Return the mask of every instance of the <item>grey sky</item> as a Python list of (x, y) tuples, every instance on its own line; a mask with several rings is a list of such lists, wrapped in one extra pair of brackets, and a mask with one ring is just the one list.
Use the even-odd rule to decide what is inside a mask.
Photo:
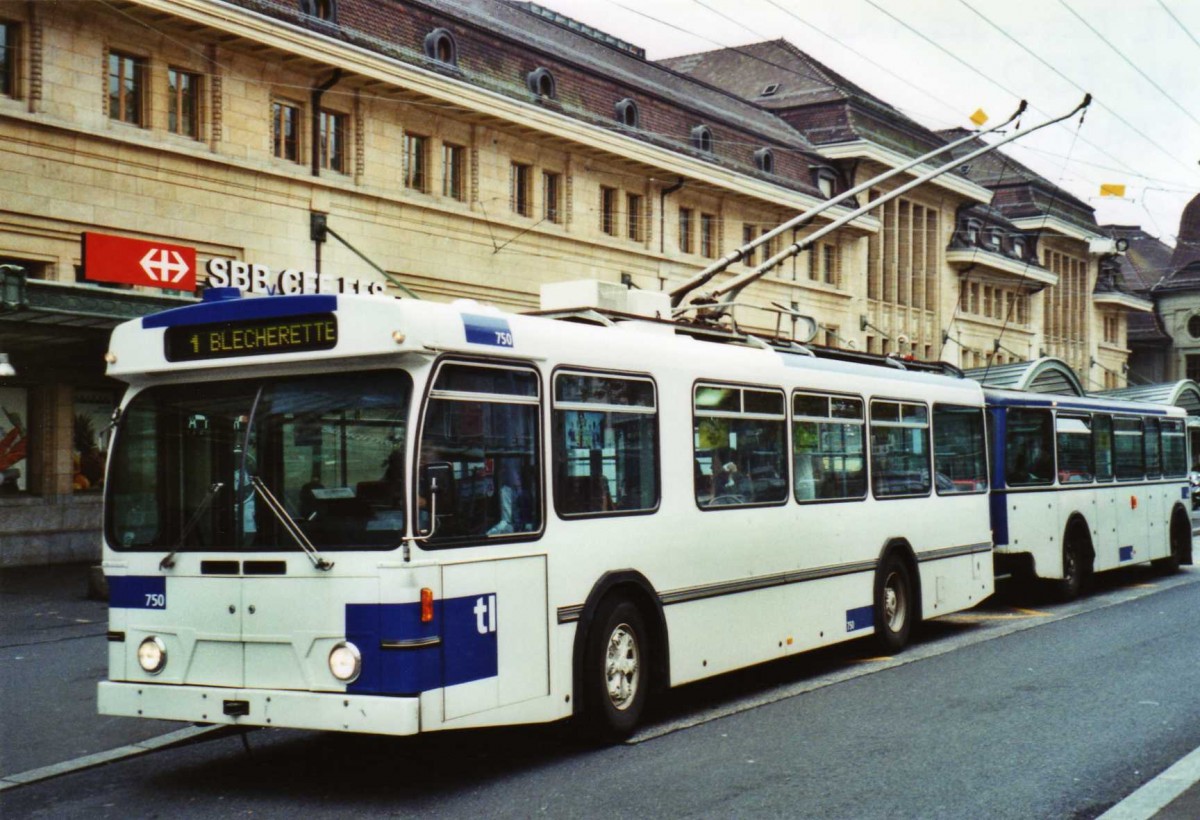
[[(1031, 104), (1025, 120), (1029, 125), (1069, 111), (1090, 91), (1095, 100), (1080, 131), (1077, 118), (1010, 144), (1011, 155), (1095, 207), (1099, 223), (1138, 224), (1173, 245), (1182, 209), (1200, 187), (1200, 1), (1182, 0), (784, 0), (538, 0), (543, 5), (645, 48), (650, 60), (782, 37), (930, 128), (969, 126), (968, 117), (980, 107), (996, 122), (1008, 116), (1023, 97)], [(1125, 199), (1099, 196), (1100, 183), (1126, 184)]]

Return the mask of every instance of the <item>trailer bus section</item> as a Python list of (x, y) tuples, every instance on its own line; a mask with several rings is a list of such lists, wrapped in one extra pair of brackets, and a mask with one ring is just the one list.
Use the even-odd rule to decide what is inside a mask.
[(993, 442), (991, 511), (997, 573), (1049, 580), (1061, 598), (1075, 598), (1093, 573), (1149, 562), (1171, 572), (1192, 559), (1186, 416), (1182, 408), (1096, 398), (1055, 398), (1042, 394), (986, 389), (986, 399)]
[(130, 384), (121, 404), (106, 486), (104, 566), (110, 588), (109, 679), (98, 684), (101, 713), (187, 721), (397, 734), (584, 717), (600, 736), (617, 737), (633, 730), (649, 692), (873, 633), (894, 651), (918, 622), (972, 607), (993, 593), (983, 393), (974, 381), (697, 339), (664, 322), (630, 321), (607, 327), (406, 300), (327, 295), (245, 298), (221, 297), (123, 324), (112, 337), (109, 373)]

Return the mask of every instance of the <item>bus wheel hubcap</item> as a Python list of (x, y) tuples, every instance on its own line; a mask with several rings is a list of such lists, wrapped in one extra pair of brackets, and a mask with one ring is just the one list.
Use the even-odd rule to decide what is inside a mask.
[(905, 607), (904, 592), (898, 574), (893, 573), (888, 578), (883, 591), (883, 606), (885, 623), (892, 631), (897, 631), (903, 627), (905, 616)]
[(639, 678), (639, 655), (636, 636), (628, 625), (620, 624), (613, 631), (608, 642), (605, 666), (607, 692), (612, 705), (619, 710), (624, 710), (630, 705), (636, 695)]

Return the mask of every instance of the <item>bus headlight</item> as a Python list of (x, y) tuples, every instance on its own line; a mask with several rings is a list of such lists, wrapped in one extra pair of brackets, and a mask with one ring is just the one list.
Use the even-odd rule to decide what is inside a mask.
[(344, 683), (352, 683), (358, 678), (361, 671), (361, 654), (354, 644), (347, 642), (340, 642), (331, 650), (328, 661), (329, 668), (333, 676), (338, 680)]
[(139, 664), (144, 671), (150, 674), (158, 674), (165, 666), (167, 659), (167, 652), (164, 644), (160, 638), (152, 636), (144, 639), (140, 644), (137, 651), (137, 657)]

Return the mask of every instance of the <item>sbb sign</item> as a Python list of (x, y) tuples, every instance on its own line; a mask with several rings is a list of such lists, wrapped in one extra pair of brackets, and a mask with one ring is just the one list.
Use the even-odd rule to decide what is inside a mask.
[(208, 287), (236, 287), (244, 292), (271, 295), (287, 295), (319, 293), (381, 295), (387, 293), (384, 284), (379, 282), (366, 282), (338, 277), (325, 277), (314, 272), (288, 269), (275, 273), (266, 265), (229, 259), (215, 258), (208, 261), (206, 265)]
[(83, 267), (85, 280), (146, 286), (192, 292), (196, 286), (196, 252), (194, 248), (155, 241), (149, 241), (89, 232), (83, 233)]

